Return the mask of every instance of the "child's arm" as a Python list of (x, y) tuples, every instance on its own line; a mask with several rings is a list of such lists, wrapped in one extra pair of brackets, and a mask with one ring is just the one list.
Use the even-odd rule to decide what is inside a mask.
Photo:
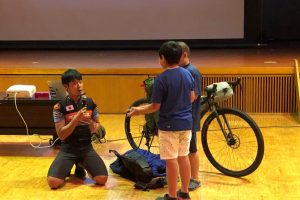
[(150, 103), (152, 104), (147, 104), (142, 106), (136, 107), (131, 107), (128, 111), (127, 116), (131, 116), (150, 113), (156, 112), (160, 109), (160, 105), (162, 104), (158, 103)]

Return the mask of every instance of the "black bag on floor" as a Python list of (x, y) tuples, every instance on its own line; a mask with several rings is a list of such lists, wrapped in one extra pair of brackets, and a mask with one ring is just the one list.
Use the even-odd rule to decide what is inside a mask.
[[(145, 190), (157, 188), (162, 187), (166, 184), (165, 181), (165, 177), (156, 177), (157, 173), (156, 172), (154, 177), (151, 167), (147, 161), (142, 154), (138, 153), (138, 151), (136, 150), (131, 150), (122, 155), (117, 152), (118, 151), (113, 150), (109, 150), (109, 152), (113, 152), (117, 157), (117, 160), (110, 164), (110, 168), (111, 168), (113, 172), (118, 174), (122, 177), (130, 180), (134, 182), (135, 182), (135, 186), (137, 189), (141, 189)], [(139, 149), (140, 152), (143, 151)]]

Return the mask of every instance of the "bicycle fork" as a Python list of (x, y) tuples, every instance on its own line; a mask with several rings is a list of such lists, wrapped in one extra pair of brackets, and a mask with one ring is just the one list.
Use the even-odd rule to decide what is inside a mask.
[[(220, 116), (218, 112), (216, 111), (218, 110), (214, 110), (213, 112), (215, 116), (222, 131), (224, 137), (228, 145), (232, 147), (236, 144), (236, 141), (232, 132), (232, 130), (225, 115), (223, 114), (221, 114), (222, 117), (225, 123), (223, 124), (220, 118)], [(226, 132), (226, 128), (228, 129), (228, 133)]]

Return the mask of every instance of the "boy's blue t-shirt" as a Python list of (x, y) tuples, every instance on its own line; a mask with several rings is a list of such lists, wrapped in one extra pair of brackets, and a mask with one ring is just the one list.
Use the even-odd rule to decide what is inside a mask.
[(194, 83), (195, 87), (194, 86), (195, 95), (198, 95), (198, 97), (192, 104), (192, 108), (193, 126), (192, 131), (195, 132), (199, 131), (200, 129), (201, 107), (202, 81), (202, 76), (198, 70), (193, 64), (189, 63), (188, 65), (182, 67), (186, 69), (190, 72), (194, 79)]
[(192, 117), (192, 105), (190, 97), (191, 91), (195, 90), (194, 89), (194, 80), (192, 76), (189, 71), (181, 67), (176, 67), (178, 68), (168, 69), (156, 77), (154, 84), (152, 98), (152, 103), (161, 103), (159, 114), (158, 129), (165, 131), (174, 131), (191, 130), (193, 122)]

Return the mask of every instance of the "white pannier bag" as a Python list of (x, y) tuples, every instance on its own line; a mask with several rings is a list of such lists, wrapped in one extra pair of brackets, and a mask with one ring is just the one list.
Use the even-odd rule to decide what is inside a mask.
[(217, 88), (216, 89), (214, 101), (216, 102), (225, 100), (229, 98), (233, 95), (233, 90), (231, 86), (226, 82), (217, 82), (219, 83), (214, 83), (210, 85), (207, 86), (208, 89), (212, 89), (215, 84), (217, 85)]

